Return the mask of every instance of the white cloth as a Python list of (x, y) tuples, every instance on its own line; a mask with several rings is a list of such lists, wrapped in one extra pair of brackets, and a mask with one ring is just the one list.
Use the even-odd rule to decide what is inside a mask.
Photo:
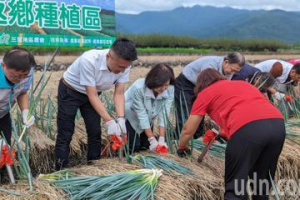
[(272, 59), (271, 60), (267, 60), (259, 63), (254, 66), (254, 67), (258, 68), (261, 72), (270, 72), (274, 64), (277, 62), (281, 63), (283, 67), (283, 71), (282, 75), (276, 78), (276, 82), (282, 84), (287, 84), (291, 82), (285, 83), (287, 80), (289, 76), (289, 74), (293, 66), (292, 64), (282, 60)]
[(107, 66), (106, 56), (109, 51), (108, 49), (106, 50), (91, 50), (86, 52), (78, 58), (75, 61), (68, 69), (64, 74), (63, 77), (67, 83), (80, 93), (86, 94), (85, 86), (96, 86), (97, 91), (99, 92), (107, 90), (114, 86), (117, 83), (125, 83), (129, 81), (129, 74), (131, 66), (130, 66), (123, 72), (117, 74), (110, 72)]

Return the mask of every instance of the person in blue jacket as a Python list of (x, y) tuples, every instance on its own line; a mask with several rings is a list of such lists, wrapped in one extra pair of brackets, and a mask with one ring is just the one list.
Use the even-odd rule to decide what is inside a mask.
[(2, 132), (9, 146), (11, 143), (12, 126), (11, 122), (10, 109), (16, 102), (20, 108), (22, 115), (23, 122), (28, 128), (33, 125), (35, 120), (34, 116), (29, 115), (29, 96), (28, 91), (33, 80), (33, 68), (36, 64), (34, 57), (31, 52), (24, 48), (19, 47), (15, 47), (10, 50), (6, 52), (3, 58), (0, 62), (1, 67), (0, 68), (0, 133)]
[[(126, 125), (129, 141), (130, 149), (134, 148), (137, 151), (145, 149), (150, 149), (150, 151), (156, 152), (159, 145), (162, 146), (167, 147), (165, 140), (165, 122), (168, 117), (174, 97), (174, 86), (175, 79), (173, 69), (169, 66), (165, 64), (158, 64), (152, 68), (146, 76), (146, 78), (142, 78), (135, 81), (128, 89), (125, 93), (125, 111)], [(159, 126), (159, 135), (158, 139), (154, 136), (153, 129), (153, 123), (156, 118)]]

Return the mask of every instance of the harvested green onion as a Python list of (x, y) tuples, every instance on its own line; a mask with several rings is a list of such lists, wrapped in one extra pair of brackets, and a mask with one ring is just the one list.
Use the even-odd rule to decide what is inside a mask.
[(181, 174), (188, 174), (192, 175), (193, 173), (190, 169), (172, 160), (166, 159), (160, 156), (152, 155), (143, 155), (145, 156), (139, 155), (135, 155), (137, 156), (132, 157), (132, 159), (138, 162), (142, 167), (150, 169), (161, 169), (169, 173), (169, 174), (173, 174), (174, 172), (175, 171)]
[(113, 174), (105, 176), (84, 176), (67, 178), (64, 176), (60, 181), (55, 179), (59, 176), (55, 176), (52, 180), (50, 175), (46, 176), (48, 181), (55, 184), (59, 188), (63, 189), (73, 200), (80, 199), (90, 199), (123, 200), (127, 199), (131, 200), (140, 199), (154, 199), (154, 192), (157, 186), (159, 177), (162, 175), (162, 170), (151, 169), (140, 169), (142, 170), (137, 170)]

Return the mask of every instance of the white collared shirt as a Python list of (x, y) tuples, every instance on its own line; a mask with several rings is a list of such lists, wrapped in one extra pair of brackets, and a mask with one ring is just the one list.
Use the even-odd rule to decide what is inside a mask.
[(290, 72), (293, 66), (293, 64), (286, 62), (282, 60), (272, 59), (271, 59), (259, 63), (254, 66), (263, 72), (270, 72), (274, 64), (277, 62), (281, 63), (283, 68), (283, 72), (281, 76), (280, 76), (275, 79), (277, 83), (284, 84), (288, 84), (292, 82), (293, 80), (286, 82), (289, 77)]
[(130, 66), (123, 72), (117, 74), (110, 72), (107, 66), (106, 56), (109, 51), (109, 49), (105, 50), (91, 50), (86, 52), (78, 58), (75, 61), (68, 69), (64, 74), (63, 77), (67, 83), (73, 87), (78, 92), (86, 94), (86, 90), (85, 86), (95, 86), (98, 92), (104, 91), (109, 89), (117, 83), (125, 83), (129, 81), (129, 74), (131, 66)]
[(153, 99), (157, 99), (168, 98), (169, 96), (168, 91), (166, 90), (162, 93), (157, 95), (156, 98), (153, 92), (153, 90), (152, 90), (147, 87), (145, 87), (145, 96), (148, 97), (152, 98)]

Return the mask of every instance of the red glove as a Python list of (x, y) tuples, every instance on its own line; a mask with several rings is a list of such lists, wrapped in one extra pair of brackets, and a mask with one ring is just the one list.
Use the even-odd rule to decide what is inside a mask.
[(112, 141), (111, 147), (113, 151), (117, 151), (118, 149), (122, 147), (122, 141), (120, 141), (118, 137), (115, 135), (111, 135), (110, 138), (111, 143)]
[(164, 154), (168, 153), (168, 148), (164, 145), (157, 145), (156, 150), (156, 152), (160, 154)]
[[(10, 153), (8, 148), (7, 145), (4, 145), (2, 148), (2, 153), (0, 163), (0, 167), (1, 169), (4, 165), (9, 164), (7, 165), (12, 166), (13, 164), (13, 160), (16, 156), (16, 153), (14, 149), (11, 150), (11, 153)], [(12, 158), (11, 156), (12, 154)]]
[(207, 130), (203, 138), (203, 143), (209, 143), (210, 141), (214, 139), (215, 135), (215, 133), (211, 130)]
[(287, 95), (289, 94), (285, 95), (285, 100), (289, 102), (293, 101), (292, 100), (292, 99), (291, 95)]

